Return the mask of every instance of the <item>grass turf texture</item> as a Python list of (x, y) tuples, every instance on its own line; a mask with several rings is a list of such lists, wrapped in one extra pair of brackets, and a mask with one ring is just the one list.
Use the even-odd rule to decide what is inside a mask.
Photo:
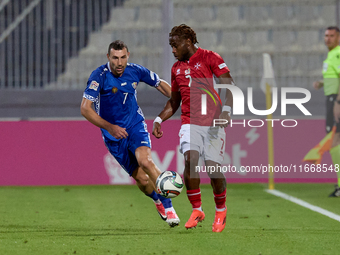
[[(209, 185), (201, 185), (202, 200), (207, 219), (194, 230), (185, 230), (184, 225), (191, 212), (191, 207), (183, 189), (183, 193), (172, 201), (181, 219), (180, 226), (172, 229), (159, 217), (151, 200), (140, 192), (136, 186), (82, 186), (60, 187), (0, 187), (0, 254), (36, 254), (169, 254), (274, 254), (336, 254), (340, 248), (338, 237), (340, 222), (339, 222), (263, 191), (268, 186), (260, 184), (229, 184), (227, 192), (227, 203), (228, 209), (226, 229), (221, 233), (212, 233), (211, 228), (214, 217), (214, 205), (212, 189)], [(340, 214), (340, 198), (327, 198), (334, 187), (330, 184), (277, 184), (276, 189), (338, 214)]]

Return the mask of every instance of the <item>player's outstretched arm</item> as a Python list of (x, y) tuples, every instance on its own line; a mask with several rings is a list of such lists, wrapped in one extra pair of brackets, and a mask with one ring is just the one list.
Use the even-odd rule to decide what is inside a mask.
[(114, 125), (105, 120), (98, 115), (93, 108), (93, 102), (85, 98), (83, 98), (81, 104), (81, 114), (90, 122), (98, 127), (105, 129), (114, 137), (117, 139), (127, 138), (128, 134), (125, 128), (120, 127), (116, 125)]
[(181, 102), (181, 97), (180, 92), (171, 92), (171, 97), (170, 97), (161, 113), (158, 115), (154, 122), (153, 126), (153, 130), (152, 134), (157, 138), (161, 138), (163, 135), (163, 131), (161, 131), (161, 123), (166, 120), (173, 116), (179, 107)]
[(170, 98), (171, 94), (171, 86), (166, 81), (161, 79), (160, 82), (159, 86), (157, 88), (158, 92), (159, 91), (165, 96), (169, 98)]

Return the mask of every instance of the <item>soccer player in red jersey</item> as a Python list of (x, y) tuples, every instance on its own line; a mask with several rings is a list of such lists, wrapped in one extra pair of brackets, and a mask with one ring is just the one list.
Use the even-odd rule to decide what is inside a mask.
[[(157, 138), (161, 138), (163, 134), (161, 130), (161, 122), (166, 120), (172, 116), (177, 110), (182, 102), (181, 109), (181, 117), (182, 125), (179, 133), (180, 139), (180, 149), (184, 156), (185, 160), (184, 179), (187, 190), (187, 195), (193, 209), (191, 216), (184, 226), (188, 229), (196, 227), (198, 222), (204, 221), (205, 215), (201, 206), (200, 176), (197, 170), (199, 158), (203, 158), (206, 168), (212, 167), (217, 170), (223, 161), (225, 146), (225, 133), (224, 129), (228, 124), (230, 120), (230, 113), (233, 100), (231, 92), (227, 90), (226, 95), (226, 101), (223, 107), (219, 96), (214, 87), (214, 74), (218, 79), (219, 83), (224, 84), (232, 84), (233, 80), (230, 74), (230, 71), (221, 56), (214, 52), (200, 48), (196, 46), (197, 41), (196, 34), (193, 29), (183, 23), (182, 25), (173, 27), (169, 35), (169, 43), (172, 49), (172, 52), (178, 61), (173, 66), (171, 72), (171, 96), (164, 108), (155, 120), (153, 128), (153, 135)], [(214, 173), (207, 171), (211, 180), (216, 208), (215, 219), (212, 228), (213, 232), (222, 232), (225, 226), (227, 209), (226, 206), (226, 181), (222, 172), (217, 171)], [(219, 122), (227, 124), (214, 125), (214, 119), (226, 120)]]

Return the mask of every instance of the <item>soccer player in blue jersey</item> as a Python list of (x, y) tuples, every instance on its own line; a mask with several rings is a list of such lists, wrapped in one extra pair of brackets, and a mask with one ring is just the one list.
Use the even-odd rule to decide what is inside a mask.
[(180, 221), (173, 207), (170, 199), (167, 199), (156, 193), (155, 183), (157, 178), (161, 172), (154, 163), (151, 156), (151, 143), (150, 138), (142, 111), (137, 102), (137, 96), (136, 87), (140, 81), (144, 82), (160, 91), (164, 95), (170, 98), (171, 90), (170, 85), (165, 81), (160, 79), (158, 75), (144, 67), (136, 64), (128, 63), (129, 53), (128, 48), (124, 42), (118, 40), (113, 42), (109, 46), (107, 56), (108, 62), (93, 71), (88, 80), (81, 104), (81, 114), (89, 121), (100, 128), (104, 142), (109, 151), (115, 158), (127, 173), (134, 178), (140, 190), (148, 196), (153, 199), (159, 214), (171, 227), (177, 226)]

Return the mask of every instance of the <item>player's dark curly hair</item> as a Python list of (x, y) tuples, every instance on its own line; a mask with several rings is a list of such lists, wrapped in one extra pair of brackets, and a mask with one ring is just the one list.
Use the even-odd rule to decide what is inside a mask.
[(170, 37), (178, 36), (179, 38), (186, 39), (190, 39), (194, 45), (195, 44), (198, 43), (195, 31), (190, 27), (185, 24), (182, 24), (178, 26), (174, 26), (169, 34), (169, 38)]
[(119, 40), (117, 40), (111, 43), (110, 44), (108, 48), (108, 53), (110, 56), (110, 51), (111, 49), (118, 50), (123, 50), (125, 47), (128, 53), (129, 51), (127, 46), (123, 41)]

